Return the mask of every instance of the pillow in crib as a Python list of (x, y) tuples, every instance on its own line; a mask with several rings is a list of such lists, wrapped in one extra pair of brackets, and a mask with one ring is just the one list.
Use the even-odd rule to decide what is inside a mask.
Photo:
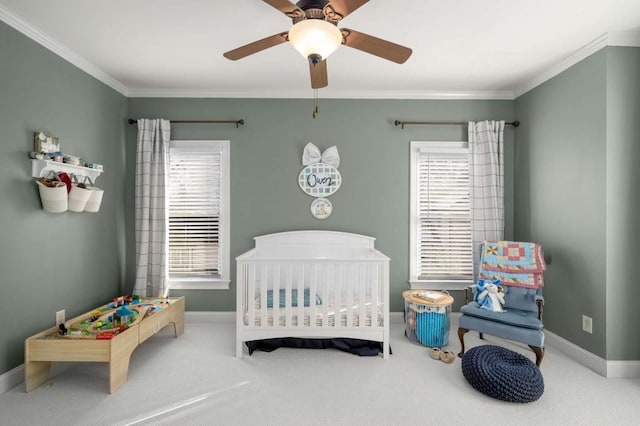
[[(286, 289), (279, 289), (279, 307), (284, 308), (286, 304)], [(298, 307), (298, 289), (291, 289), (291, 307)], [(273, 308), (273, 290), (267, 290), (267, 308)], [(304, 290), (304, 306), (309, 308), (310, 302), (310, 291), (308, 288)], [(315, 300), (315, 305), (320, 305), (322, 302), (319, 296), (317, 294)]]

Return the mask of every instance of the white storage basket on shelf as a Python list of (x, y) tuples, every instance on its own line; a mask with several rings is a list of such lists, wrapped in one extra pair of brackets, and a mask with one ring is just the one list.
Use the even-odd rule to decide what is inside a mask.
[(51, 184), (55, 186), (47, 186), (39, 180), (36, 180), (43, 208), (46, 212), (53, 213), (59, 213), (66, 212), (68, 208), (68, 197), (66, 184), (62, 182), (55, 182)]
[(83, 212), (87, 203), (92, 192), (91, 189), (83, 188), (74, 183), (69, 194), (69, 199), (68, 210), (75, 212)]
[(91, 192), (91, 193), (87, 202), (84, 209), (85, 212), (98, 212), (102, 201), (104, 191), (100, 188), (93, 186), (88, 188)]

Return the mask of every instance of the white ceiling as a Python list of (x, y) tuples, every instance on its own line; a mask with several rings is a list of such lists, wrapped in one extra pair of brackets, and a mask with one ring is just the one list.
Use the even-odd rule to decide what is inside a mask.
[[(328, 60), (329, 87), (319, 90), (319, 96), (326, 98), (467, 98), (510, 99), (525, 92), (564, 67), (606, 45), (640, 46), (640, 0), (372, 0), (343, 20), (339, 27), (347, 27), (412, 48), (414, 53), (405, 64), (399, 65), (342, 45)], [(260, 0), (0, 0), (0, 19), (22, 32), (127, 96), (260, 97), (308, 97), (312, 96), (307, 61), (286, 43), (236, 61), (231, 61), (221, 56), (224, 52), (264, 37), (288, 30), (292, 23), (286, 16)]]

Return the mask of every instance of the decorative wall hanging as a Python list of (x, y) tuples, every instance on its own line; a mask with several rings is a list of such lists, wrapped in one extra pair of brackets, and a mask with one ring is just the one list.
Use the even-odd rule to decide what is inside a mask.
[(325, 219), (332, 213), (332, 205), (330, 201), (325, 198), (335, 193), (340, 188), (342, 179), (338, 169), (340, 161), (337, 147), (333, 146), (329, 148), (321, 155), (320, 151), (313, 143), (309, 142), (304, 149), (302, 161), (304, 167), (301, 171), (298, 177), (298, 182), (300, 187), (306, 194), (317, 198), (312, 203), (310, 208), (313, 216), (319, 219)]
[(43, 132), (35, 132), (34, 137), (34, 150), (35, 154), (50, 153), (60, 152), (60, 143), (59, 138), (54, 136), (48, 135)]
[(331, 215), (332, 209), (332, 203), (328, 199), (324, 198), (316, 198), (311, 204), (310, 208), (312, 215), (318, 219), (324, 219)]

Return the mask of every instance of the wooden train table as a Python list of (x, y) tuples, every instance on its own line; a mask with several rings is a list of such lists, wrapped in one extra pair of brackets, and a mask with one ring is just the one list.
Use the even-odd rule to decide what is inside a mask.
[(25, 384), (26, 392), (33, 390), (47, 380), (52, 362), (57, 361), (84, 362), (107, 362), (109, 366), (109, 389), (112, 394), (126, 382), (130, 358), (137, 346), (169, 324), (173, 325), (176, 338), (184, 332), (184, 320), (185, 300), (183, 296), (177, 298), (148, 298), (136, 300), (131, 303), (125, 302), (126, 298), (119, 298), (110, 303), (72, 319), (59, 326), (52, 327), (26, 339), (25, 344)]

